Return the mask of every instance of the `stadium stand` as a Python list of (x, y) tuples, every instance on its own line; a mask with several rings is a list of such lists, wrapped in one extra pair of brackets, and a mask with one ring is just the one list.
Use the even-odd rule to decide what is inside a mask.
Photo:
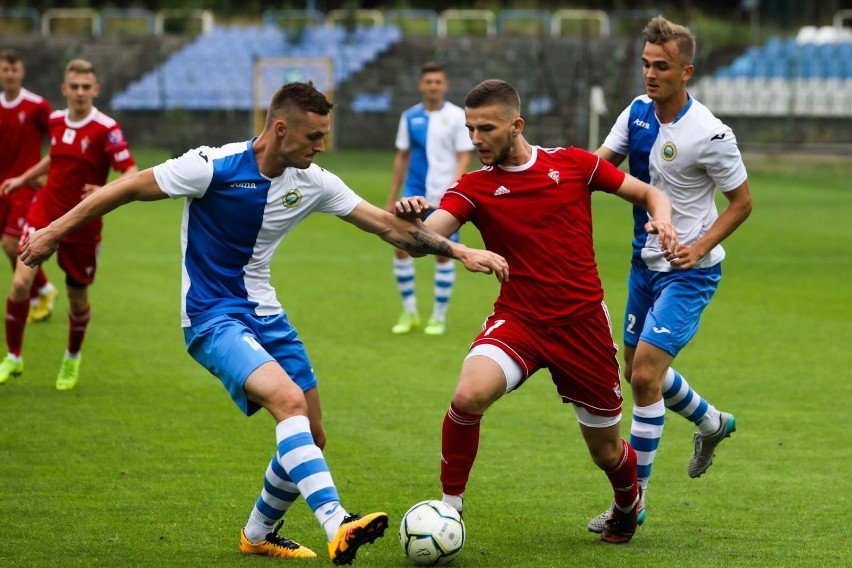
[(714, 74), (699, 81), (696, 95), (717, 114), (733, 116), (783, 116), (787, 115), (823, 117), (852, 117), (852, 29), (829, 26), (818, 28), (809, 26), (801, 29), (795, 38), (771, 38), (762, 46), (749, 48), (728, 66), (720, 67)]
[(156, 110), (181, 108), (189, 110), (253, 110), (253, 72), (255, 59), (269, 57), (326, 57), (332, 59), (336, 85), (344, 82), (401, 38), (400, 29), (390, 26), (357, 27), (350, 31), (341, 26), (321, 26), (305, 28), (298, 42), (290, 42), (281, 28), (271, 25), (255, 26), (217, 26), (168, 58), (163, 64), (139, 78), (112, 99), (111, 108), (118, 110)]

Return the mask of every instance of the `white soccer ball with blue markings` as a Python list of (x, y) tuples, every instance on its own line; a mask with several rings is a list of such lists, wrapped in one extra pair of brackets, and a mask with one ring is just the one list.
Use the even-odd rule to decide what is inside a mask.
[(402, 519), (399, 533), (401, 546), (404, 552), (415, 564), (424, 566), (449, 564), (461, 551), (465, 542), (465, 525), (459, 513), (452, 507), (438, 500), (427, 500), (413, 505), (405, 514)]

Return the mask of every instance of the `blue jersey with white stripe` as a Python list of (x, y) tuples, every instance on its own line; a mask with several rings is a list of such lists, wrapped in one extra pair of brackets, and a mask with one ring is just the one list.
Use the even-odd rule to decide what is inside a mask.
[(343, 216), (352, 212), (361, 199), (336, 176), (314, 164), (305, 169), (287, 168), (278, 178), (268, 178), (259, 171), (251, 141), (229, 144), (218, 148), (201, 147), (153, 168), (154, 176), (162, 191), (173, 198), (186, 197), (182, 222), (182, 326), (196, 325), (220, 314), (249, 313), (260, 316), (280, 314), (282, 310), (270, 281), (270, 264), (274, 251), (289, 231), (311, 213), (317, 211)]
[(460, 152), (472, 151), (473, 147), (465, 123), (464, 110), (446, 100), (440, 109), (433, 111), (427, 111), (422, 103), (412, 106), (401, 115), (395, 146), (398, 150), (410, 150), (410, 161), (403, 192), (404, 197), (423, 196), (436, 208), (445, 190), (455, 181), (454, 177), (458, 164), (458, 156)]

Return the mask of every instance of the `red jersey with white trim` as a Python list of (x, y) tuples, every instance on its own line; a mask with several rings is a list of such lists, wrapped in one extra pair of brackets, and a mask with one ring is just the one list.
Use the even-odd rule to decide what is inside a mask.
[[(50, 136), (50, 165), (45, 186), (38, 192), (27, 219), (28, 224), (36, 228), (42, 228), (71, 209), (81, 201), (85, 184), (102, 185), (106, 183), (111, 168), (121, 172), (136, 165), (120, 127), (114, 119), (93, 108), (89, 116), (79, 122), (72, 122), (68, 117), (68, 109), (52, 112), (48, 125)], [(73, 243), (95, 243), (100, 242), (102, 222), (100, 218), (85, 225), (67, 236), (64, 240)]]
[(580, 319), (600, 309), (603, 294), (594, 254), (591, 206), (591, 191), (615, 192), (622, 184), (626, 174), (598, 156), (577, 148), (544, 148), (533, 146), (530, 162), (520, 166), (488, 166), (465, 175), (445, 193), (440, 206), (463, 223), (470, 221), (480, 230), (486, 248), (503, 256), (510, 266), (510, 279), (502, 284), (495, 306), (497, 312), (509, 312), (522, 319), (534, 322), (560, 323)]
[(16, 100), (8, 101), (4, 93), (0, 92), (0, 182), (23, 173), (38, 162), (42, 156), (42, 146), (48, 132), (48, 120), (52, 109), (46, 99), (22, 88)]

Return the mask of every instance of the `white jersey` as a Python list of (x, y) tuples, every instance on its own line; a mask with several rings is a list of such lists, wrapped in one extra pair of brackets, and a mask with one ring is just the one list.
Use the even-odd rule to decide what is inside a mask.
[(217, 147), (200, 147), (155, 167), (153, 172), (160, 189), (172, 198), (186, 197), (181, 228), (182, 267), (181, 308), (182, 326), (189, 327), (223, 314), (248, 313), (260, 316), (280, 314), (282, 310), (270, 281), (270, 263), (274, 252), (287, 233), (314, 211), (343, 216), (351, 213), (362, 200), (335, 175), (314, 164), (305, 169), (287, 168), (278, 178), (270, 179), (260, 173), (250, 141)]
[(416, 105), (403, 112), (399, 124), (395, 145), (398, 150), (410, 150), (411, 154), (409, 168), (403, 192), (404, 197), (424, 196), (433, 207), (437, 207), (444, 192), (453, 182), (458, 163), (458, 153), (474, 150), (465, 123), (465, 115), (463, 109), (449, 102), (444, 102), (443, 106), (435, 111), (427, 111), (422, 103)]
[[(705, 234), (718, 217), (714, 196), (717, 187), (724, 192), (738, 188), (748, 177), (732, 130), (718, 119), (702, 104), (690, 96), (686, 105), (673, 123), (661, 124), (655, 114), (653, 101), (645, 94), (636, 98), (621, 114), (602, 145), (619, 154), (629, 156), (630, 174), (666, 192), (672, 203), (672, 220), (682, 244), (690, 245)], [(644, 209), (634, 207), (634, 260), (641, 259), (652, 271), (672, 271), (660, 248), (656, 235), (649, 235), (643, 230), (648, 217)], [(705, 268), (720, 263), (726, 254), (723, 247), (718, 245), (697, 263), (696, 268)]]

